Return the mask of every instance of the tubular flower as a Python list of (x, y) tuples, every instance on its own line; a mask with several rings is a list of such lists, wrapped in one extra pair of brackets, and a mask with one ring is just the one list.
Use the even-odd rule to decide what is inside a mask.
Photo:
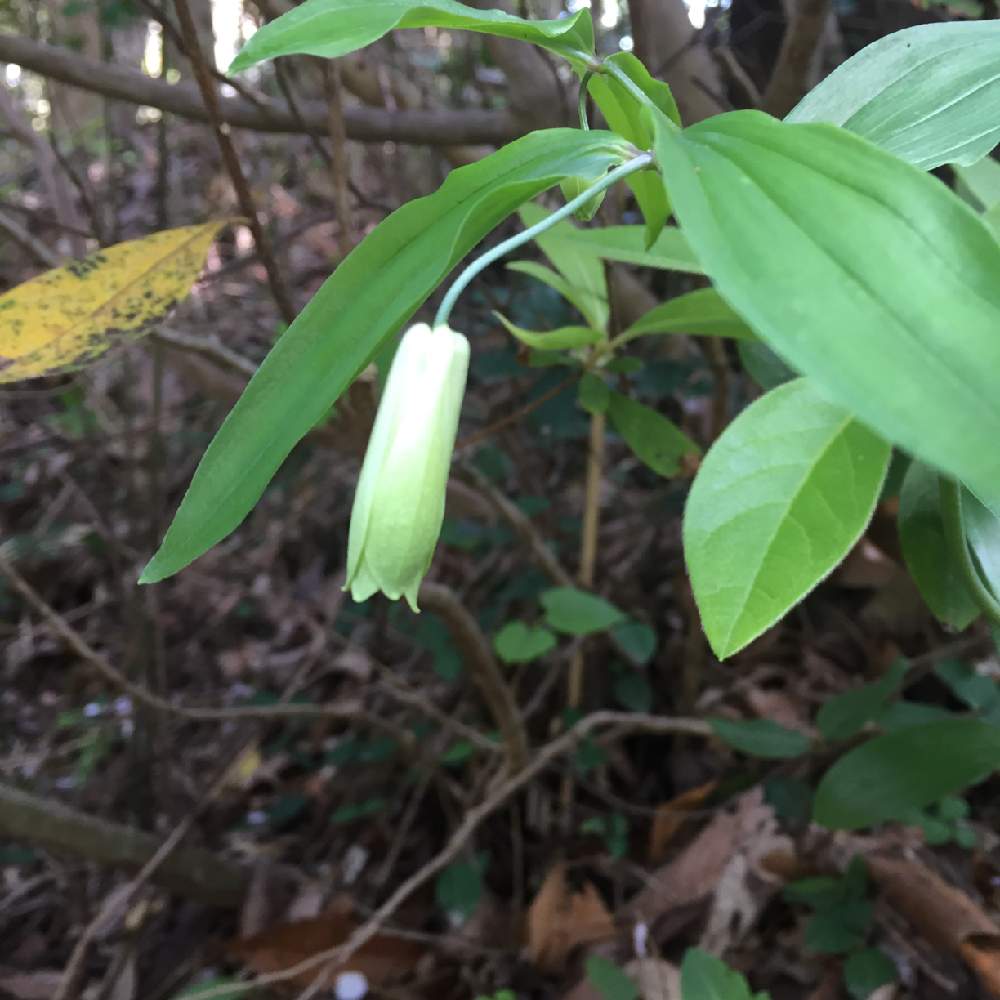
[(443, 522), (446, 488), (468, 368), (470, 348), (466, 337), (444, 325), (432, 329), (424, 323), (411, 326), (402, 338), (386, 382), (358, 482), (350, 523), (345, 589), (349, 589), (354, 600), (362, 602), (380, 590), (393, 601), (403, 596), (416, 612), (418, 589), (431, 561)]

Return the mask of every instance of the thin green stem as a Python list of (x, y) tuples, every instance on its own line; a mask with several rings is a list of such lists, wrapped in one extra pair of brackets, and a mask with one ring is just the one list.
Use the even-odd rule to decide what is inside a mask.
[(973, 599), (992, 624), (1000, 626), (1000, 603), (983, 581), (970, 553), (965, 527), (960, 483), (942, 475), (939, 479), (940, 500), (946, 540), (963, 574), (963, 579)]
[(578, 110), (581, 129), (585, 131), (589, 131), (590, 127), (587, 110), (588, 90), (588, 85), (590, 80), (594, 74), (594, 70), (588, 70), (584, 75), (581, 81), (578, 98)]
[(651, 97), (647, 94), (629, 77), (627, 73), (614, 63), (609, 61), (602, 64), (603, 71), (613, 76), (641, 103), (654, 110), (676, 129), (676, 125), (656, 104)]
[(622, 179), (647, 167), (654, 161), (650, 153), (640, 153), (611, 171), (576, 197), (535, 225), (502, 242), (467, 266), (451, 286), (440, 304), (434, 322), (435, 327), (447, 325), (452, 310), (459, 296), (478, 275), (495, 261), (540, 235), (587, 204), (590, 200)]

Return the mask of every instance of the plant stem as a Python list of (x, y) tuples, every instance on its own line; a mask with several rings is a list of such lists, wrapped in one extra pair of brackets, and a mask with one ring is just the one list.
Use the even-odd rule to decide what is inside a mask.
[(611, 62), (604, 62), (602, 66), (603, 71), (613, 76), (641, 103), (654, 110), (659, 114), (676, 129), (677, 125), (657, 106), (650, 96), (643, 91), (620, 67)]
[(941, 508), (947, 542), (962, 572), (964, 581), (975, 602), (992, 624), (1000, 626), (1000, 603), (985, 584), (972, 559), (967, 540), (962, 507), (961, 486), (957, 481), (941, 475), (939, 482)]
[(590, 131), (587, 109), (588, 93), (588, 85), (590, 80), (594, 74), (594, 71), (587, 71), (582, 78), (580, 85), (578, 99), (578, 110), (581, 130)]
[(501, 243), (472, 262), (458, 277), (447, 292), (438, 309), (434, 322), (434, 327), (447, 325), (452, 310), (458, 298), (470, 283), (488, 266), (508, 253), (518, 248), (546, 231), (581, 208), (594, 197), (612, 186), (620, 180), (649, 166), (654, 161), (650, 153), (639, 153), (604, 176), (579, 195), (535, 225)]

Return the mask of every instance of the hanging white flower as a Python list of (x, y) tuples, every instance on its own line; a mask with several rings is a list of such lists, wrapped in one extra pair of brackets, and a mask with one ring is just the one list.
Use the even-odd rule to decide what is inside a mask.
[(411, 326), (402, 338), (388, 376), (358, 482), (350, 524), (345, 589), (349, 589), (354, 600), (363, 602), (379, 590), (393, 600), (404, 597), (415, 612), (420, 583), (430, 565), (443, 521), (447, 481), (466, 382), (470, 349), (466, 338), (448, 327)]

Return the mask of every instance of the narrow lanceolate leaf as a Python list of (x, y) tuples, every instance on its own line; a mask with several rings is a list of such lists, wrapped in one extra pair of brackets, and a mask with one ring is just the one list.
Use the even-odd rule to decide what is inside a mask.
[(570, 326), (558, 328), (547, 332), (527, 330), (514, 324), (499, 312), (493, 311), (496, 317), (510, 334), (520, 342), (533, 349), (550, 351), (572, 349), (590, 345), (602, 340), (604, 335), (598, 331), (584, 326)]
[[(598, 258), (579, 249), (573, 240), (573, 235), (581, 230), (568, 221), (564, 221), (536, 237), (535, 241), (557, 270), (574, 289), (576, 298), (570, 300), (578, 305), (592, 327), (598, 330), (606, 330), (609, 316), (609, 298), (604, 265)], [(519, 212), (520, 218), (526, 227), (534, 226), (550, 213), (537, 204), (528, 203), (522, 206)]]
[(1000, 119), (995, 112), (1000, 101), (1000, 22), (990, 21), (941, 23), (908, 28), (876, 41), (842, 64), (800, 102), (787, 117), (788, 122), (827, 122), (845, 127), (926, 171), (945, 163), (971, 164), (989, 152), (1000, 140)]
[(153, 330), (179, 300), (186, 296), (203, 266), (207, 250), (226, 221), (214, 222), (159, 232), (145, 238), (112, 246), (39, 276), (0, 296), (0, 382), (8, 382), (75, 369), (98, 357), (115, 344), (140, 338)]
[(582, 10), (567, 18), (555, 20), (528, 20), (497, 10), (479, 10), (451, 0), (308, 0), (264, 26), (252, 37), (233, 62), (229, 72), (238, 72), (265, 60), (292, 54), (308, 54), (332, 59), (365, 47), (394, 29), (433, 27), (467, 30), (527, 41), (562, 55), (582, 67), (582, 58), (593, 52), (594, 36), (589, 10)]
[(677, 474), (683, 456), (700, 454), (700, 448), (671, 421), (657, 411), (617, 392), (610, 392), (608, 414), (614, 427), (641, 461), (661, 476), (669, 477)]
[(853, 829), (904, 818), (915, 809), (923, 808), (984, 779), (1000, 767), (1000, 727), (970, 718), (959, 718), (914, 726), (872, 739), (841, 757), (821, 779), (814, 802), (814, 821), (831, 828)]
[(232, 531), (242, 521), (290, 450), (320, 419), (383, 345), (407, 320), (460, 259), (489, 231), (524, 202), (570, 174), (590, 171), (596, 161), (612, 166), (625, 156), (619, 141), (608, 133), (561, 129), (535, 132), (472, 165), (453, 171), (436, 193), (403, 206), (380, 224), (342, 263), (275, 345), (210, 445), (158, 553), (144, 572), (143, 582), (155, 582), (178, 571)]
[(705, 633), (718, 657), (726, 657), (744, 647), (794, 606), (842, 560), (869, 523), (888, 464), (891, 447), (840, 407), (827, 401), (809, 380), (799, 379), (771, 391), (737, 417), (707, 453), (689, 493), (683, 528), (685, 558)]
[(809, 751), (810, 741), (804, 734), (767, 719), (737, 720), (715, 718), (710, 720), (714, 732), (722, 741), (748, 755), (771, 759), (785, 759), (798, 757)]
[(704, 273), (698, 259), (684, 235), (675, 227), (666, 227), (654, 243), (647, 248), (644, 226), (624, 225), (598, 228), (584, 229), (572, 228), (571, 232), (560, 234), (561, 240), (572, 243), (579, 253), (585, 253), (595, 257), (640, 266), (698, 274)]
[(984, 581), (995, 596), (1000, 600), (1000, 519), (967, 491), (963, 491), (962, 503), (968, 543)]
[(681, 333), (691, 335), (730, 337), (741, 340), (753, 340), (755, 335), (746, 323), (713, 288), (706, 288), (693, 291), (676, 297), (653, 308), (624, 331), (617, 340), (619, 346), (637, 337), (658, 334)]
[(815, 379), (826, 393), (884, 437), (968, 485), (987, 505), (1000, 500), (1000, 395), (996, 390), (996, 372), (1000, 370), (1000, 244), (977, 216), (943, 184), (842, 129), (826, 125), (788, 125), (757, 112), (733, 112), (680, 131), (661, 120), (656, 150), (683, 230), (718, 291), (765, 342), (796, 370)]
[(921, 462), (911, 462), (901, 487), (898, 523), (901, 549), (909, 572), (929, 609), (940, 620), (957, 629), (964, 629), (979, 615), (979, 607), (965, 584), (962, 570), (946, 539), (940, 501), (939, 476)]

